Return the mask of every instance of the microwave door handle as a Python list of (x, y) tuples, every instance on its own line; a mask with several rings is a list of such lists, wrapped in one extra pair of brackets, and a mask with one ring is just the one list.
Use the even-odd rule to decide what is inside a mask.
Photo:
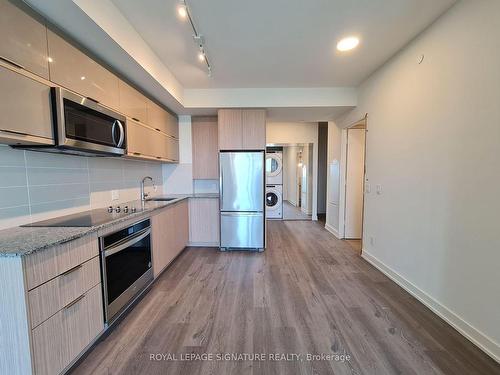
[(116, 121), (117, 125), (118, 124), (120, 131), (120, 137), (118, 142), (117, 147), (122, 147), (123, 144), (125, 139), (125, 130), (121, 121), (117, 120)]
[(114, 145), (118, 147), (118, 144), (115, 138), (115, 128), (117, 124), (118, 120), (115, 120), (112, 125), (111, 132), (113, 143)]

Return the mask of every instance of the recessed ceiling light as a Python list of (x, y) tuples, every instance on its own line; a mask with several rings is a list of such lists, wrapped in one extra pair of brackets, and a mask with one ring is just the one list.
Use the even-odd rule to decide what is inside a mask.
[(178, 6), (177, 11), (179, 16), (183, 19), (185, 19), (187, 16), (188, 15), (186, 5), (182, 4)]
[(204, 60), (205, 62), (205, 54), (203, 52), (199, 52), (198, 56), (199, 60), (203, 62)]
[(340, 51), (347, 51), (351, 50), (355, 48), (359, 45), (359, 38), (350, 36), (352, 37), (347, 37), (340, 40), (337, 44), (337, 49)]

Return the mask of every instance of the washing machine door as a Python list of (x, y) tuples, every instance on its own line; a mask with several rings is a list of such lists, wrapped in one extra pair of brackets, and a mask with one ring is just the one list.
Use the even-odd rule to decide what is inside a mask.
[(282, 162), (281, 158), (274, 153), (268, 153), (266, 156), (266, 175), (270, 177), (276, 176), (281, 173), (282, 169)]
[(281, 196), (280, 192), (276, 190), (271, 188), (272, 189), (267, 189), (266, 194), (266, 200), (265, 198), (266, 204), (266, 209), (268, 210), (272, 210), (279, 209), (282, 203), (281, 200)]

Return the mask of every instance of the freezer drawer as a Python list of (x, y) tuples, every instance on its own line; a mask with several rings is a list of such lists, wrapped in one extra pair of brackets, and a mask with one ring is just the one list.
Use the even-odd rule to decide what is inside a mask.
[(264, 214), (260, 212), (258, 213), (229, 213), (221, 212), (221, 248), (264, 249)]

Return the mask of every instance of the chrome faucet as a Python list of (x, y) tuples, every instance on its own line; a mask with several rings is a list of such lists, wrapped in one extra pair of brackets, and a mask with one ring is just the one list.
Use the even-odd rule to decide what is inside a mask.
[(145, 181), (149, 179), (152, 183), (154, 187), (155, 186), (154, 183), (153, 178), (149, 176), (147, 176), (143, 178), (141, 182), (141, 201), (145, 202), (147, 197), (148, 198), (150, 194), (145, 192), (144, 189), (144, 187)]

